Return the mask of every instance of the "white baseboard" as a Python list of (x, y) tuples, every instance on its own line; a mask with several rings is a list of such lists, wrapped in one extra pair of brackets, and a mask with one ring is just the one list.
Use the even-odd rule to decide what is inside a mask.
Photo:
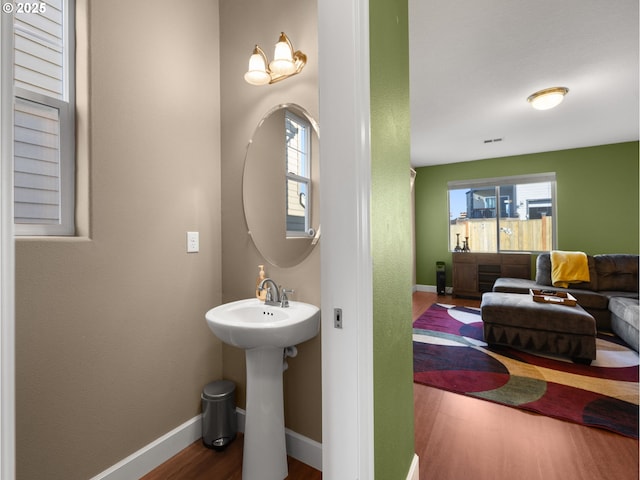
[[(197, 415), (119, 462), (91, 479), (92, 480), (130, 480), (134, 478), (140, 478), (202, 437), (202, 424), (201, 415)], [(285, 429), (287, 454), (292, 457), (318, 470), (322, 470), (322, 444), (301, 435), (289, 429)], [(237, 407), (238, 432), (244, 432), (246, 411)]]
[(407, 478), (406, 480), (419, 480), (419, 458), (417, 454), (414, 454), (414, 455)]
[(202, 434), (201, 414), (191, 419), (159, 438), (144, 447), (91, 479), (92, 480), (128, 480), (141, 477), (155, 468), (200, 438)]
[[(289, 429), (285, 429), (287, 454), (292, 457), (322, 472), (322, 444), (309, 438), (299, 434)], [(244, 433), (246, 411), (237, 407), (238, 430)]]
[[(427, 292), (432, 293), (437, 293), (437, 287), (432, 285), (415, 285), (414, 290), (415, 291)], [(452, 287), (445, 287), (445, 292), (447, 295), (451, 295), (453, 291)]]
[(289, 429), (285, 429), (286, 439), (286, 447), (288, 455), (322, 472), (322, 444), (307, 437), (301, 435)]

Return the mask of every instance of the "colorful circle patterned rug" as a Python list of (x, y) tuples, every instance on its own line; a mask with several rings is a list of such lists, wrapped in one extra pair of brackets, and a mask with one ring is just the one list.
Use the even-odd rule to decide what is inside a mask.
[(483, 340), (482, 322), (479, 309), (435, 304), (413, 323), (414, 382), (523, 409), (589, 426), (604, 428), (629, 437), (638, 438), (639, 372), (639, 355), (614, 335), (597, 334), (597, 358), (589, 365), (574, 364), (569, 359), (506, 347), (488, 346)]

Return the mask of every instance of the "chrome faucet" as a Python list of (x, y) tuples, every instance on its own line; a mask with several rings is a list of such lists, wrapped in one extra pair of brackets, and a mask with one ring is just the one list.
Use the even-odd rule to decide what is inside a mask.
[(258, 289), (261, 291), (266, 288), (267, 288), (265, 304), (268, 305), (280, 306), (280, 299), (278, 286), (276, 284), (271, 278), (266, 278), (259, 283)]
[(295, 291), (282, 288), (280, 293), (277, 284), (270, 278), (266, 278), (261, 281), (257, 288), (261, 291), (267, 289), (265, 301), (265, 305), (279, 306), (283, 308), (289, 307), (289, 300), (287, 295), (292, 293)]

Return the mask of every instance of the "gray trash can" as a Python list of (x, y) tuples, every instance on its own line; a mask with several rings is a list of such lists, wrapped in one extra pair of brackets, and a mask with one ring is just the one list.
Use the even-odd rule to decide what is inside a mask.
[(221, 450), (225, 448), (229, 443), (235, 439), (237, 431), (237, 422), (235, 406), (235, 384), (227, 380), (220, 380), (209, 383), (205, 386), (201, 395), (202, 403), (202, 437), (205, 447)]

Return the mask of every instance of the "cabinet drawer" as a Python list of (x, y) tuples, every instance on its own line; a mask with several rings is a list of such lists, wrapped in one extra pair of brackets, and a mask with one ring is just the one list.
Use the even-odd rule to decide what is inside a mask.
[(476, 256), (475, 254), (467, 253), (452, 253), (453, 262), (454, 266), (457, 263), (470, 263), (475, 264), (476, 262)]
[(531, 259), (530, 254), (501, 254), (501, 263), (504, 265), (530, 265)]
[(477, 265), (498, 265), (501, 263), (500, 254), (483, 253), (475, 254)]

